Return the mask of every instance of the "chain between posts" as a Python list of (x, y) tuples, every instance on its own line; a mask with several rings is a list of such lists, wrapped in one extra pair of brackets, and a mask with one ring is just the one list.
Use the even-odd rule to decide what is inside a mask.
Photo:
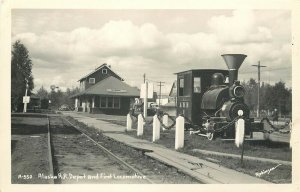
[(142, 112), (141, 114), (143, 119), (145, 123), (151, 125), (153, 122), (153, 118), (149, 121), (146, 120)]
[(287, 134), (290, 133), (291, 130), (285, 131), (287, 132), (283, 132), (280, 130), (287, 128), (290, 124), (290, 122), (287, 122), (283, 127), (282, 125), (279, 129), (279, 127), (275, 127), (267, 117), (264, 118), (259, 122), (263, 123), (265, 121), (270, 125), (272, 129), (270, 130), (263, 130), (263, 133), (269, 133), (269, 134), (274, 132), (278, 132), (283, 134)]
[(133, 123), (136, 123), (138, 119), (137, 117), (138, 116), (134, 114), (132, 110), (130, 110), (128, 114), (129, 114), (131, 119)]
[[(206, 130), (209, 132), (220, 132), (228, 128), (236, 122), (239, 118), (243, 118), (244, 117), (239, 117), (239, 116), (237, 117), (227, 124), (218, 129), (216, 129)], [(183, 115), (181, 114), (180, 116), (184, 117), (184, 118), (193, 128), (200, 129), (204, 129), (201, 126), (193, 124), (192, 121)]]
[[(166, 112), (162, 113), (160, 113), (159, 111), (156, 113), (161, 124), (165, 129), (169, 129), (173, 128), (176, 124), (176, 120), (167, 113)], [(213, 129), (207, 131), (211, 132), (219, 132), (223, 131), (233, 125), (239, 118), (244, 118), (243, 117), (237, 117), (227, 124), (218, 129)], [(268, 118), (264, 118), (260, 121), (262, 122), (265, 121), (274, 129), (272, 130), (265, 130), (262, 132), (267, 133), (271, 133), (276, 131), (280, 131), (280, 129), (282, 129), (286, 128), (289, 124), (289, 122), (285, 127), (281, 128), (277, 128), (272, 124)], [(190, 124), (192, 128), (200, 130), (202, 127), (198, 125), (193, 124), (193, 122), (188, 118), (182, 114), (178, 115), (181, 116), (185, 119), (186, 122)], [(168, 118), (171, 119), (172, 123), (170, 126), (166, 126), (163, 122), (162, 119), (164, 115), (168, 115)], [(136, 123), (138, 118), (138, 115), (133, 114), (133, 111), (131, 110), (130, 109), (129, 113), (133, 123)], [(143, 119), (145, 123), (150, 125), (153, 123), (153, 119), (149, 121), (146, 120), (142, 112), (141, 114)], [(289, 133), (290, 131), (286, 132), (283, 133)]]
[(178, 115), (181, 116), (182, 116), (186, 122), (190, 124), (192, 127), (193, 128), (198, 129), (202, 128), (198, 125), (193, 124), (191, 120), (182, 114)]
[[(170, 129), (176, 125), (176, 120), (167, 113), (165, 111), (163, 114), (159, 113), (156, 115), (158, 115), (158, 119), (163, 127), (163, 128), (168, 129)], [(163, 122), (162, 119), (164, 115), (167, 115), (170, 120), (171, 118), (172, 123), (173, 122), (170, 126), (166, 126)]]
[(243, 118), (241, 115), (241, 117), (239, 116), (235, 118), (232, 120), (232, 121), (218, 129), (214, 130), (214, 132), (220, 132), (228, 128), (234, 124), (236, 122), (237, 122), (238, 119)]

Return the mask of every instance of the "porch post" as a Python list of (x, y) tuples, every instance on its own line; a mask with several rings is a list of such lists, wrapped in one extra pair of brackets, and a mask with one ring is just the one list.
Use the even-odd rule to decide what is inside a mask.
[(92, 108), (96, 107), (95, 106), (95, 96), (93, 96), (92, 101)]
[(90, 113), (94, 113), (95, 101), (95, 96), (93, 96), (92, 99), (92, 105), (90, 111)]
[(82, 103), (82, 109), (83, 107), (82, 111), (85, 112), (86, 112), (86, 99), (84, 97)]
[(75, 109), (77, 112), (78, 108), (78, 98), (76, 96), (75, 101)]
[(79, 108), (83, 106), (81, 106), (81, 100), (79, 96), (78, 99), (78, 104), (77, 111), (79, 111)]
[(87, 111), (85, 111), (89, 113), (90, 111), (90, 101), (88, 97), (86, 101), (87, 103)]

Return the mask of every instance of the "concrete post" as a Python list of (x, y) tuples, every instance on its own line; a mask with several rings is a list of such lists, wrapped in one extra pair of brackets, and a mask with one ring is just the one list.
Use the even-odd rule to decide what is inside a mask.
[[(163, 115), (163, 123), (165, 126), (169, 126), (168, 123), (168, 115), (164, 114), (166, 115)], [(163, 131), (165, 131), (166, 130), (163, 126)]]
[(130, 114), (127, 114), (127, 125), (126, 129), (127, 131), (131, 131), (132, 127), (132, 120)]
[(159, 121), (157, 115), (154, 115), (153, 118), (153, 137), (152, 141), (154, 142), (160, 139), (160, 126), (161, 126)]
[(138, 123), (137, 132), (137, 136), (142, 136), (143, 134), (144, 125), (144, 121), (141, 113), (140, 115), (139, 113), (138, 118)]
[[(235, 143), (237, 147), (239, 147), (243, 144), (244, 140), (245, 128), (245, 120), (240, 118), (240, 120), (239, 118), (235, 124)], [(243, 114), (242, 110), (239, 110), (238, 113), (239, 116), (242, 116)]]
[(181, 116), (180, 116), (176, 118), (176, 122), (175, 139), (175, 148), (176, 150), (181, 148), (184, 147), (184, 118)]

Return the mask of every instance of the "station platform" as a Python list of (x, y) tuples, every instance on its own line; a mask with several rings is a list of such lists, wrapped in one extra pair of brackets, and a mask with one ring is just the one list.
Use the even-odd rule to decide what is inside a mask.
[(201, 159), (197, 157), (182, 153), (175, 150), (170, 149), (158, 144), (150, 142), (146, 140), (138, 139), (125, 134), (125, 127), (120, 125), (112, 124), (95, 117), (89, 117), (85, 114), (83, 114), (76, 112), (62, 112), (63, 115), (72, 117), (78, 121), (83, 123), (89, 126), (93, 126), (100, 131), (106, 136), (110, 138), (123, 143), (134, 148), (137, 148), (147, 152), (144, 154), (159, 161), (163, 163), (176, 168), (180, 171), (184, 173), (193, 177), (203, 183), (212, 184), (270, 184), (270, 182), (264, 180), (257, 177), (254, 177), (222, 166), (216, 163), (214, 163)]

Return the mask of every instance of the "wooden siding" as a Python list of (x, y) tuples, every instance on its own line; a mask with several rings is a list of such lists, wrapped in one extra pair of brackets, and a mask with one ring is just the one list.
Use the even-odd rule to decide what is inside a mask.
[[(122, 79), (112, 71), (109, 67), (105, 66), (103, 67), (94, 73), (93, 73), (85, 78), (86, 79), (84, 79), (79, 82), (84, 84), (84, 90), (89, 88), (90, 87), (94, 85), (100, 81), (110, 76), (113, 76), (121, 81), (122, 81)], [(89, 78), (95, 78), (95, 83), (91, 84), (89, 82)], [(105, 74), (102, 73), (102, 70), (105, 69), (107, 70), (107, 73)]]

